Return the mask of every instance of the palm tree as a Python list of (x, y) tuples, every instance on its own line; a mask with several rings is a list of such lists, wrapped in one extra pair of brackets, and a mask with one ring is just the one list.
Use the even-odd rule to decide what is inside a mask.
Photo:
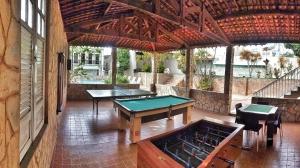
[(261, 59), (261, 57), (260, 53), (252, 53), (251, 51), (247, 50), (243, 50), (240, 54), (240, 59), (248, 61), (247, 62), (249, 72), (249, 76), (251, 79), (253, 71), (255, 66), (257, 65), (257, 61)]

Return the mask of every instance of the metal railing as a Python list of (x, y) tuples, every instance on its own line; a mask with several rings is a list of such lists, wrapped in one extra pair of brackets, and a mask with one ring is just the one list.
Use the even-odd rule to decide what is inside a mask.
[(267, 85), (253, 94), (256, 97), (263, 97), (276, 98), (280, 98), (284, 96), (286, 94), (290, 92), (300, 86), (300, 67), (297, 67), (289, 72), (283, 76), (272, 82)]

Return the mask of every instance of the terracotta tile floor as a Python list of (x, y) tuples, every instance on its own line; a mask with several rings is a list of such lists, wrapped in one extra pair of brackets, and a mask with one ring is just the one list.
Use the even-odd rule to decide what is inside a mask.
[[(63, 114), (58, 134), (57, 143), (51, 166), (53, 168), (63, 168), (67, 167), (82, 168), (109, 168), (127, 168), (136, 167), (136, 145), (130, 143), (129, 138), (129, 131), (121, 132), (117, 131), (117, 117), (112, 108), (112, 104), (110, 101), (102, 102), (99, 107), (99, 114), (97, 117), (92, 111), (92, 103), (87, 101), (81, 102), (73, 101), (67, 103), (66, 111)], [(279, 136), (275, 134), (275, 139), (273, 147), (266, 149), (262, 139), (260, 136), (260, 150), (257, 154), (255, 146), (255, 135), (250, 142), (255, 147), (250, 151), (243, 151), (236, 162), (235, 167), (244, 168), (287, 168), (300, 168), (300, 124), (284, 123), (284, 137), (283, 142), (280, 146)], [(182, 116), (180, 115), (169, 121), (165, 119), (153, 122), (142, 124), (142, 139), (182, 126)], [(192, 116), (192, 120), (198, 120), (203, 117), (207, 116), (229, 121), (234, 121), (234, 117), (224, 116), (204, 112), (194, 109)]]

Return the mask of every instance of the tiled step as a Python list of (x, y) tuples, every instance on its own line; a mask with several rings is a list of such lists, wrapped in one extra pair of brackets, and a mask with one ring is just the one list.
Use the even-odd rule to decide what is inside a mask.
[(284, 98), (299, 98), (300, 96), (300, 89), (298, 86), (298, 90), (294, 91), (291, 91), (290, 94), (285, 95)]

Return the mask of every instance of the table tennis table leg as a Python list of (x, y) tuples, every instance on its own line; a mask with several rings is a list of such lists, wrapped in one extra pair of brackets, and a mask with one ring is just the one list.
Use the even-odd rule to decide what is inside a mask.
[(100, 101), (96, 100), (96, 113), (98, 116), (98, 102)]
[(93, 111), (94, 113), (94, 109), (95, 103), (94, 98), (92, 99), (93, 103)]

